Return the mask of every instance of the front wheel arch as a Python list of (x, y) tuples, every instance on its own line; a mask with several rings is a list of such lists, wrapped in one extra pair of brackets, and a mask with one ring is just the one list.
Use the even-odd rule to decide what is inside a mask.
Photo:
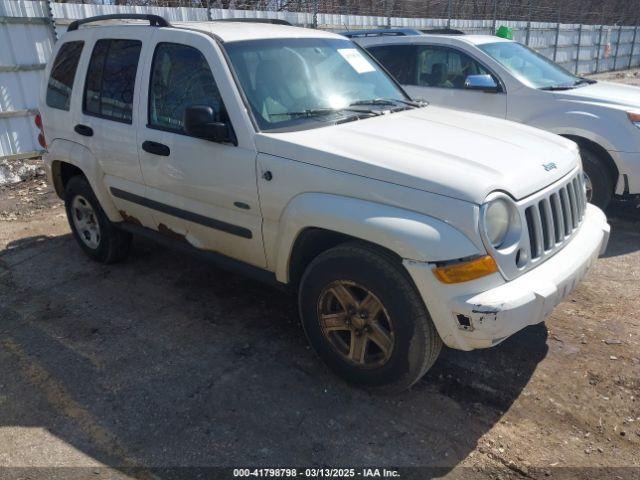
[(606, 149), (599, 144), (587, 138), (577, 135), (565, 134), (561, 134), (561, 136), (575, 142), (582, 149), (588, 149), (600, 158), (608, 169), (614, 182), (614, 188), (619, 176), (619, 170), (613, 158)]

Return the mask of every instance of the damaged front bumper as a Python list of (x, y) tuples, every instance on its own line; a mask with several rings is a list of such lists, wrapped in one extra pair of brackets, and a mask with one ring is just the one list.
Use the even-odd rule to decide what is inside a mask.
[(561, 301), (568, 296), (579, 283), (596, 260), (606, 249), (610, 229), (603, 212), (589, 204), (580, 230), (566, 247), (540, 265), (512, 281), (506, 283), (498, 273), (476, 281), (452, 286), (444, 285), (437, 281), (430, 270), (432, 266), (415, 262), (405, 261), (405, 265), (415, 281), (443, 341), (450, 347), (465, 350), (492, 347), (528, 325), (542, 322)]

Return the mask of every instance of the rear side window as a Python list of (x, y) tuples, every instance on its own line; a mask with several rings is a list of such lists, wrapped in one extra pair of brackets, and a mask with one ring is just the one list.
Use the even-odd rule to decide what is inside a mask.
[(159, 43), (155, 50), (150, 81), (149, 104), (149, 127), (172, 131), (178, 133), (184, 133), (183, 118), (186, 106), (204, 105), (212, 107), (217, 116), (218, 121), (226, 121), (227, 117), (221, 97), (212, 73), (206, 60), (200, 51), (190, 46), (170, 43)]
[(139, 40), (103, 39), (96, 42), (92, 54), (86, 78), (83, 105), (83, 111), (87, 114), (125, 123), (132, 123), (132, 114), (136, 72), (142, 44)]
[(46, 95), (46, 104), (50, 107), (68, 111), (70, 108), (70, 103), (72, 88), (78, 64), (84, 43), (81, 41), (72, 41), (62, 45), (54, 61), (48, 83)]

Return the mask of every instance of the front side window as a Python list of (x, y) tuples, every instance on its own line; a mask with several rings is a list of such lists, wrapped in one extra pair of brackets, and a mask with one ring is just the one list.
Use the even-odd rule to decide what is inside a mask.
[(386, 45), (372, 47), (368, 49), (371, 54), (403, 85), (416, 85), (416, 46), (412, 45)]
[(542, 89), (564, 89), (573, 88), (588, 81), (572, 74), (552, 61), (523, 45), (515, 42), (497, 42), (482, 45), (478, 47), (501, 64), (517, 78), (530, 87)]
[(363, 111), (362, 102), (374, 100), (392, 102), (402, 102), (409, 99), (392, 79), (375, 63), (349, 40), (320, 38), (289, 38), (285, 39), (252, 40), (228, 43), (224, 46), (258, 125), (263, 130), (270, 131), (312, 128), (347, 119), (356, 110)]
[(471, 75), (484, 75), (491, 74), (483, 66), (466, 54), (457, 50), (445, 47), (438, 46), (420, 45), (417, 50), (417, 86), (459, 89), (464, 88), (466, 78)]
[(210, 106), (218, 117), (216, 121), (227, 122), (227, 115), (217, 86), (212, 73), (206, 60), (200, 51), (190, 46), (170, 43), (159, 43), (155, 50), (150, 81), (149, 106), (149, 126), (178, 133), (184, 133), (183, 120), (185, 109), (190, 106), (201, 105)]
[(132, 123), (132, 114), (136, 72), (142, 44), (137, 40), (111, 39), (103, 39), (96, 42), (92, 54), (85, 84), (83, 111), (88, 114), (126, 123)]
[(46, 95), (46, 104), (50, 107), (68, 111), (70, 107), (71, 94), (76, 72), (84, 43), (83, 41), (72, 41), (62, 45), (54, 61), (48, 83)]

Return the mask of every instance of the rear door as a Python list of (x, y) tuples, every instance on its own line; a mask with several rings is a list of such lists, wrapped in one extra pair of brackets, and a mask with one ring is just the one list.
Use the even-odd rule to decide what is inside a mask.
[[(211, 37), (201, 33), (187, 30), (156, 29), (152, 41), (150, 68), (146, 69), (142, 82), (143, 94), (139, 105), (138, 144), (142, 170), (146, 185), (146, 204), (152, 207), (157, 231), (184, 240), (201, 249), (214, 251), (260, 267), (267, 266), (262, 241), (262, 220), (258, 197), (256, 171), (256, 152), (253, 140), (254, 130), (249, 131), (246, 124), (246, 113), (221, 52)], [(184, 130), (183, 117), (187, 106), (203, 105), (211, 107), (217, 115), (217, 121), (227, 123), (231, 132), (229, 140), (218, 142), (192, 137)]]
[(84, 78), (81, 106), (76, 112), (73, 128), (75, 141), (87, 147), (97, 159), (104, 174), (104, 181), (124, 219), (150, 227), (155, 225), (149, 209), (129, 201), (118, 193), (127, 192), (142, 196), (146, 193), (138, 156), (136, 124), (138, 111), (133, 107), (139, 100), (143, 58), (150, 39), (151, 29), (147, 27), (129, 27), (95, 28), (88, 34), (87, 47), (91, 52)]
[(444, 45), (406, 44), (402, 45), (396, 44), (370, 47), (369, 51), (398, 79), (412, 98), (422, 98), (435, 105), (461, 110), (476, 112), (501, 118), (506, 118), (507, 98), (503, 88), (501, 92), (485, 92), (465, 88), (465, 79), (471, 75), (491, 75), (499, 85), (501, 80), (484, 65), (467, 53), (456, 47)]

